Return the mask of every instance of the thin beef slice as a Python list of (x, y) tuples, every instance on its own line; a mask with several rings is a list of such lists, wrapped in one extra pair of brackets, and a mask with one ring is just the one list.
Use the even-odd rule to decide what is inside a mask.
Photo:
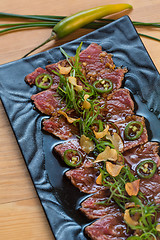
[(121, 213), (118, 212), (118, 213), (111, 215), (113, 214), (109, 214), (104, 217), (97, 220), (93, 223), (85, 228), (85, 233), (93, 240), (126, 240), (130, 235), (130, 234), (124, 221)]
[[(94, 219), (101, 218), (108, 214), (114, 214), (118, 212), (120, 212), (120, 210), (118, 206), (114, 201), (108, 199), (111, 193), (110, 192), (108, 188), (105, 189), (101, 190), (94, 194), (90, 197), (86, 199), (86, 200), (82, 202), (80, 210), (90, 219)], [(109, 200), (109, 202), (107, 201)]]

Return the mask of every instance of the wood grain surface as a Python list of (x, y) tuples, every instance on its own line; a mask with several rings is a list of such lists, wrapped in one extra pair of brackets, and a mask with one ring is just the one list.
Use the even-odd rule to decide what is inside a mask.
[[(47, 220), (40, 203), (26, 167), (17, 143), (2, 105), (0, 102), (0, 239), (5, 240), (33, 240), (49, 240), (54, 239)], [(113, 1), (105, 0), (80, 0), (82, 1), (76, 0), (31, 0), (0, 0), (0, 11), (8, 13), (25, 14), (68, 15), (72, 14), (78, 11), (101, 5), (115, 3), (121, 3), (123, 2), (132, 4), (134, 10), (116, 15), (113, 17), (118, 18), (127, 13), (133, 21), (154, 22), (160, 22), (160, 0), (130, 0), (123, 1), (117, 0)], [(48, 38), (51, 32), (51, 29), (44, 29), (23, 30), (5, 34), (0, 36), (0, 64), (4, 64), (11, 61), (14, 61), (20, 58), (30, 50)], [(160, 42), (158, 42), (142, 37), (142, 40), (147, 50), (159, 72), (160, 72)], [(34, 53), (43, 51), (74, 39), (91, 31), (92, 30), (79, 30), (73, 34), (57, 42), (58, 43), (51, 42)], [(153, 29), (140, 27), (136, 30), (141, 33), (148, 34), (160, 38), (160, 30), (152, 28)], [(11, 20), (0, 20), (1, 23), (11, 22)]]

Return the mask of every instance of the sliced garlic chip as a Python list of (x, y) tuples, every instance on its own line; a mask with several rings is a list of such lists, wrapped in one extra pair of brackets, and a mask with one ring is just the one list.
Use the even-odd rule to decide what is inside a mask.
[(111, 141), (117, 151), (118, 150), (120, 152), (124, 151), (123, 150), (123, 146), (124, 146), (123, 142), (121, 138), (117, 133), (113, 133), (112, 137), (109, 131), (106, 135), (106, 139)]
[(109, 125), (107, 125), (105, 129), (101, 132), (99, 132), (93, 131), (95, 135), (96, 138), (99, 139), (103, 138), (103, 137), (107, 135), (105, 134), (107, 134), (109, 129)]
[(136, 196), (137, 195), (139, 191), (140, 179), (138, 179), (132, 182), (129, 182), (125, 184), (125, 189), (129, 196)]
[(65, 75), (69, 74), (72, 68), (71, 67), (71, 66), (66, 67), (62, 67), (59, 63), (58, 65), (59, 71), (60, 74)]
[(92, 151), (94, 150), (95, 146), (94, 142), (84, 135), (82, 135), (80, 139), (80, 145), (82, 149), (82, 150), (88, 154)]
[(160, 224), (158, 223), (156, 227), (156, 229), (159, 233), (160, 231)]
[(116, 161), (118, 156), (117, 151), (114, 149), (112, 149), (108, 146), (107, 146), (104, 151), (99, 154), (94, 162), (98, 162), (110, 160), (112, 161)]
[(96, 184), (98, 185), (102, 185), (102, 174), (100, 173), (96, 180)]
[(126, 209), (128, 210), (125, 210), (124, 217), (125, 222), (129, 225), (136, 226), (139, 224), (138, 221), (133, 220), (130, 215), (130, 211), (129, 213), (130, 209)]
[(76, 85), (77, 85), (77, 79), (75, 77), (69, 76), (68, 79), (71, 84)]
[(68, 81), (73, 85), (75, 90), (78, 91), (82, 91), (83, 89), (84, 88), (80, 85), (77, 85), (77, 79), (74, 77), (70, 76), (69, 78), (68, 76)]
[(82, 105), (83, 108), (86, 109), (90, 109), (91, 108), (91, 104), (86, 100), (90, 97), (88, 94), (85, 94), (84, 97), (84, 101)]
[(66, 113), (60, 110), (57, 112), (62, 115), (66, 118), (69, 123), (72, 123), (78, 120), (80, 119), (78, 119), (69, 117)]
[(106, 169), (109, 174), (114, 177), (118, 176), (121, 171), (121, 169), (125, 166), (123, 165), (112, 164), (111, 162), (106, 162)]

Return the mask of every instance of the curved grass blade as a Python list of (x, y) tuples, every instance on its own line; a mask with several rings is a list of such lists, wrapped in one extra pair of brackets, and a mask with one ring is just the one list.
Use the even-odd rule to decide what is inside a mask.
[(25, 24), (11, 27), (3, 29), (4, 30), (0, 30), (0, 34), (4, 33), (9, 32), (20, 29), (26, 29), (36, 27), (34, 28), (43, 27), (51, 27), (51, 28), (55, 26), (57, 24), (53, 22), (53, 23), (50, 24), (46, 23), (48, 24), (43, 23), (39, 24)]
[(146, 34), (138, 33), (140, 36), (152, 39), (153, 40), (160, 41), (160, 39), (158, 38), (147, 35)]
[(41, 20), (48, 21), (52, 21), (56, 19), (60, 19), (62, 18), (58, 16), (48, 17), (44, 17), (40, 15), (24, 15), (16, 14), (6, 13), (0, 12), (0, 18), (12, 18), (17, 19), (15, 18), (28, 19)]

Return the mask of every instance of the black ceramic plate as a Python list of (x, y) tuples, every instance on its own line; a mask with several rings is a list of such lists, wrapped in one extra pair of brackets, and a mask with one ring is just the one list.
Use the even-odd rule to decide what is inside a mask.
[[(36, 86), (31, 88), (24, 82), (24, 77), (38, 67), (44, 67), (49, 63), (54, 63), (63, 58), (58, 47), (45, 52), (23, 59), (0, 66), (0, 92), (2, 101), (19, 145), (30, 173), (32, 179), (56, 240), (84, 240), (88, 238), (84, 235), (84, 227), (90, 223), (78, 210), (80, 203), (87, 195), (81, 193), (65, 178), (63, 173), (66, 169), (61, 160), (54, 156), (52, 150), (54, 145), (60, 142), (60, 141), (41, 130), (41, 123), (43, 116), (33, 109), (33, 106), (30, 100), (31, 95), (37, 92)], [(78, 39), (62, 46), (69, 55), (75, 55), (75, 50), (83, 40), (82, 49), (86, 48), (90, 43), (95, 42), (102, 46), (103, 50), (113, 54), (113, 58), (116, 66), (126, 66), (129, 72), (126, 74), (124, 87), (130, 89), (137, 103), (137, 113), (146, 117), (149, 136), (150, 140), (160, 141), (160, 76), (142, 43), (129, 18), (126, 16), (104, 27)]]

